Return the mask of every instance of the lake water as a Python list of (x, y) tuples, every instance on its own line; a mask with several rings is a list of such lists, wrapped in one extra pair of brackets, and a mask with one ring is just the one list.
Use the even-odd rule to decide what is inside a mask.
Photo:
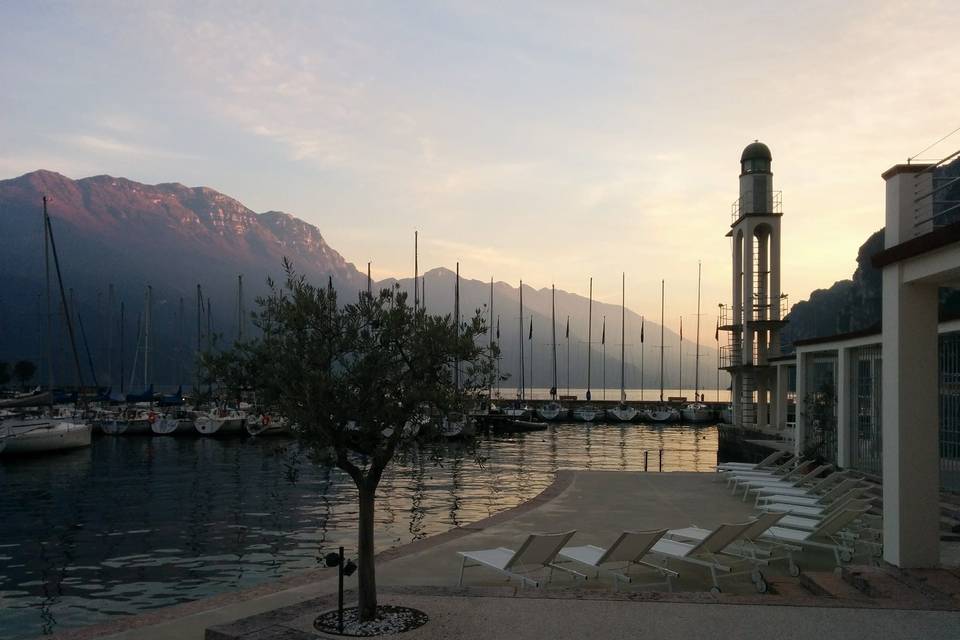
[[(90, 448), (45, 458), (0, 461), (0, 640), (17, 640), (243, 588), (315, 567), (318, 556), (343, 544), (349, 552), (355, 547), (356, 495), (349, 478), (337, 470), (297, 463), (285, 439), (135, 438), (97, 438)], [(559, 424), (546, 431), (512, 436), (484, 436), (476, 444), (482, 464), (463, 445), (445, 444), (411, 453), (390, 467), (381, 484), (377, 503), (378, 549), (385, 549), (469, 523), (522, 503), (551, 483), (557, 468), (643, 470), (645, 450), (650, 472), (658, 470), (663, 449), (663, 471), (705, 471), (716, 463), (717, 430), (713, 427)]]

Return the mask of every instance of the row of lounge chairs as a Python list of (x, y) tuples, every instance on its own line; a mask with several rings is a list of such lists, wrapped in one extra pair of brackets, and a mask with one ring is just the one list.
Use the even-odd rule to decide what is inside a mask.
[[(502, 548), (457, 552), (462, 557), (458, 583), (462, 585), (466, 568), (487, 567), (535, 588), (551, 581), (555, 570), (583, 580), (602, 575), (610, 576), (616, 589), (622, 582), (642, 586), (665, 586), (669, 591), (679, 574), (673, 567), (697, 567), (709, 570), (712, 592), (720, 593), (720, 580), (748, 574), (757, 590), (762, 593), (768, 589), (763, 570), (774, 562), (785, 562), (790, 575), (797, 576), (801, 570), (795, 556), (806, 550), (825, 550), (833, 552), (837, 567), (853, 558), (860, 542), (875, 553), (879, 546), (878, 520), (867, 515), (873, 505), (866, 495), (868, 484), (824, 465), (793, 459), (784, 461), (785, 454), (774, 454), (756, 464), (732, 463), (717, 466), (718, 476), (746, 496), (756, 494), (757, 513), (750, 521), (720, 525), (712, 529), (693, 526), (680, 529), (661, 529), (623, 532), (606, 548), (593, 545), (568, 546), (576, 531), (530, 534), (517, 549)], [(638, 584), (636, 572), (643, 570), (656, 576), (655, 581)]]

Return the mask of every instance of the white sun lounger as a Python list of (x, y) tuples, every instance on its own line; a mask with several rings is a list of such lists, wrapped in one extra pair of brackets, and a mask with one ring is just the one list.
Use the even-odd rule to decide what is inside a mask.
[(783, 467), (778, 467), (770, 471), (762, 471), (730, 472), (725, 474), (728, 486), (750, 480), (768, 479), (769, 480), (788, 480), (799, 477), (808, 471), (816, 463), (810, 460), (801, 462), (795, 466), (789, 463)]
[(756, 478), (757, 479), (741, 479), (734, 483), (733, 493), (736, 493), (738, 489), (744, 489), (744, 494), (743, 499), (745, 501), (750, 492), (754, 491), (762, 487), (773, 488), (796, 488), (801, 487), (815, 481), (818, 476), (826, 471), (832, 469), (832, 465), (826, 464), (819, 466), (799, 477), (784, 479)]
[(761, 470), (772, 468), (775, 462), (779, 461), (785, 456), (790, 456), (789, 452), (781, 450), (775, 451), (757, 463), (731, 462), (719, 464), (715, 468), (718, 472), (731, 471), (738, 471)]
[[(462, 585), (465, 567), (484, 566), (521, 581), (521, 587), (525, 584), (540, 587), (540, 580), (529, 577), (529, 573), (539, 570), (546, 570), (548, 583), (552, 578), (553, 569), (557, 569), (586, 580), (587, 576), (559, 565), (554, 562), (558, 553), (576, 532), (576, 530), (558, 533), (531, 533), (516, 551), (503, 547), (494, 549), (457, 552), (462, 557), (458, 585)], [(467, 564), (468, 560), (475, 564)]]
[[(595, 568), (597, 577), (602, 572), (612, 575), (614, 579), (614, 588), (617, 589), (621, 580), (628, 583), (634, 582), (629, 573), (632, 566), (637, 565), (652, 569), (659, 573), (666, 580), (639, 585), (646, 586), (665, 584), (668, 591), (672, 591), (672, 578), (677, 577), (677, 572), (643, 560), (657, 541), (666, 533), (666, 529), (645, 531), (624, 531), (607, 550), (594, 545), (566, 547), (559, 552), (559, 556)], [(603, 567), (611, 564), (623, 564), (618, 568)]]
[[(799, 576), (799, 569), (793, 564), (791, 556), (773, 557), (767, 545), (762, 545), (759, 541), (764, 532), (781, 522), (788, 515), (783, 513), (768, 512), (759, 515), (742, 534), (743, 542), (732, 544), (722, 552), (729, 555), (735, 555), (751, 561), (756, 561), (756, 570), (760, 576), (752, 576), (755, 582), (763, 577), (758, 565), (765, 565), (778, 560), (788, 560), (790, 575)], [(693, 525), (687, 528), (670, 530), (666, 533), (667, 538), (688, 541), (701, 541), (711, 534), (710, 530)]]
[(843, 481), (849, 475), (844, 471), (834, 471), (828, 475), (814, 482), (808, 486), (774, 486), (772, 485), (760, 486), (749, 490), (758, 495), (758, 502), (761, 495), (783, 495), (794, 496), (815, 497), (824, 493), (829, 490), (831, 486)]
[(773, 527), (763, 534), (763, 540), (787, 545), (787, 549), (794, 546), (832, 551), (836, 562), (836, 571), (840, 569), (843, 562), (849, 562), (853, 557), (855, 550), (855, 538), (841, 534), (843, 530), (866, 513), (867, 508), (855, 509), (845, 509), (833, 513), (822, 521), (817, 528), (811, 531), (804, 531), (783, 527)]
[[(813, 531), (822, 523), (824, 519), (830, 516), (830, 513), (807, 516), (791, 515), (781, 512), (782, 518), (779, 522), (779, 526), (794, 529), (809, 531)], [(864, 510), (869, 510), (871, 502), (867, 499), (858, 500), (854, 499), (852, 500), (844, 500), (842, 507), (843, 509)]]
[(757, 502), (759, 508), (765, 508), (764, 505), (772, 503), (791, 504), (800, 506), (823, 507), (842, 497), (846, 497), (851, 491), (859, 491), (861, 495), (866, 490), (857, 479), (846, 479), (820, 495), (791, 495), (778, 493), (771, 495), (759, 495)]
[(750, 569), (743, 571), (735, 571), (736, 567), (744, 565), (744, 559), (722, 553), (731, 545), (743, 539), (743, 533), (755, 522), (751, 520), (743, 523), (720, 525), (703, 539), (695, 543), (688, 543), (672, 539), (662, 538), (651, 548), (651, 552), (662, 559), (667, 567), (672, 560), (706, 568), (710, 571), (712, 584), (711, 592), (720, 593), (719, 579), (749, 573), (754, 580), (758, 590), (766, 591), (766, 584), (761, 574), (758, 581), (753, 561), (750, 561)]

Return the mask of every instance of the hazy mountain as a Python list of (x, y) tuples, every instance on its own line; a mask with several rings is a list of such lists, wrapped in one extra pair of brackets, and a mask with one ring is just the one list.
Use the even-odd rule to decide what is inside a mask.
[[(211, 326), (229, 342), (237, 333), (237, 274), (244, 275), (245, 308), (252, 311), (254, 297), (264, 291), (266, 275), (279, 276), (284, 256), (313, 282), (322, 283), (330, 276), (341, 294), (351, 295), (366, 286), (366, 276), (328, 245), (317, 228), (285, 212), (256, 213), (230, 197), (206, 187), (187, 187), (177, 183), (148, 185), (106, 175), (74, 180), (54, 172), (38, 171), (0, 182), (0, 360), (28, 358), (40, 361), (45, 310), (41, 199), (46, 194), (65, 285), (70, 291), (86, 383), (91, 379), (84, 339), (101, 385), (111, 377), (118, 387), (120, 365), (119, 302), (125, 302), (123, 366), (127, 383), (136, 357), (136, 387), (142, 384), (143, 354), (137, 354), (138, 316), (143, 310), (146, 284), (152, 286), (151, 378), (159, 384), (174, 384), (180, 377), (187, 383), (198, 332), (196, 285), (212, 303)], [(587, 298), (559, 290), (556, 297), (559, 385), (566, 387), (566, 316), (570, 316), (570, 363), (572, 388), (586, 385)], [(550, 290), (524, 287), (525, 339), (533, 313), (534, 339), (525, 341), (529, 385), (529, 346), (533, 345), (533, 381), (538, 388), (551, 385)], [(503, 371), (514, 376), (504, 389), (517, 387), (520, 328), (518, 290), (501, 281), (494, 286), (494, 314), (499, 315)], [(619, 385), (620, 307), (594, 302), (593, 387), (599, 388), (602, 378), (602, 316), (607, 315), (607, 387)], [(425, 299), (430, 312), (453, 312), (453, 273), (447, 269), (433, 269), (426, 274)], [(640, 387), (640, 316), (627, 309), (626, 385)], [(645, 376), (647, 387), (659, 386), (659, 326), (648, 319), (645, 324)], [(57, 382), (72, 383), (75, 377), (62, 320), (56, 323), (54, 366)], [(461, 279), (461, 294), (463, 315), (489, 304), (489, 282)], [(701, 384), (711, 389), (716, 383), (716, 354), (711, 327), (702, 327)], [(678, 335), (667, 330), (666, 387), (677, 387)], [(693, 386), (693, 326), (689, 326), (684, 345), (684, 386)], [(112, 316), (107, 301), (111, 283), (115, 291)], [(398, 280), (400, 286), (412, 292), (412, 278)], [(112, 366), (107, 363), (108, 345), (112, 345)], [(398, 281), (386, 280), (376, 286), (387, 286)]]

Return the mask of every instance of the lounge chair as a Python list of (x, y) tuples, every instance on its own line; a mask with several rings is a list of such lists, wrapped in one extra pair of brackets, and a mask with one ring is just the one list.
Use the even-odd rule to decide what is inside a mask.
[[(677, 572), (643, 560), (651, 549), (667, 531), (666, 529), (645, 531), (624, 531), (607, 550), (594, 545), (566, 547), (559, 552), (560, 557), (594, 568), (598, 577), (601, 571), (614, 577), (614, 589), (617, 589), (621, 580), (628, 583), (634, 582), (629, 573), (632, 566), (637, 565), (652, 569), (659, 573), (666, 580), (639, 585), (646, 586), (665, 584), (668, 591), (672, 591), (672, 579), (678, 576)], [(622, 567), (618, 569), (603, 566), (622, 562)]]
[(767, 495), (803, 496), (807, 497), (820, 495), (829, 490), (831, 486), (848, 478), (848, 472), (844, 471), (834, 471), (828, 475), (817, 480), (808, 486), (793, 486), (771, 485), (761, 486), (751, 489), (750, 491), (757, 494), (759, 502), (760, 496)]
[(847, 497), (854, 491), (858, 497), (867, 491), (858, 480), (848, 479), (841, 482), (820, 495), (790, 495), (777, 493), (772, 495), (760, 495), (757, 500), (758, 508), (769, 510), (768, 505), (774, 504), (802, 506), (822, 509), (839, 499)]
[(751, 480), (788, 480), (800, 477), (811, 469), (815, 465), (815, 461), (807, 460), (794, 465), (788, 462), (785, 466), (779, 466), (769, 471), (732, 472), (725, 474), (728, 486)]
[(715, 468), (717, 472), (734, 471), (764, 470), (775, 467), (774, 463), (778, 463), (785, 456), (792, 456), (789, 452), (781, 450), (775, 451), (757, 463), (733, 462), (718, 464)]
[(832, 551), (836, 562), (836, 570), (839, 571), (843, 563), (852, 560), (855, 550), (855, 540), (853, 536), (844, 535), (842, 531), (866, 513), (866, 508), (854, 509), (844, 508), (833, 513), (825, 519), (812, 531), (804, 531), (783, 527), (772, 527), (763, 534), (762, 539), (769, 542), (784, 545), (788, 548), (795, 546)]
[(688, 543), (672, 539), (662, 538), (651, 548), (650, 552), (661, 558), (667, 567), (671, 561), (677, 561), (709, 569), (712, 583), (711, 593), (720, 593), (719, 579), (749, 573), (759, 592), (765, 592), (767, 588), (766, 580), (754, 567), (755, 561), (748, 561), (750, 569), (743, 571), (735, 571), (736, 567), (744, 565), (744, 559), (723, 552), (735, 542), (742, 541), (743, 533), (755, 522), (751, 520), (743, 523), (733, 524), (722, 524), (697, 543)]
[[(516, 551), (503, 547), (494, 549), (457, 552), (462, 557), (458, 585), (462, 585), (465, 567), (484, 566), (521, 581), (521, 587), (525, 584), (530, 584), (535, 587), (540, 587), (541, 581), (529, 577), (529, 573), (539, 570), (546, 570), (548, 583), (552, 578), (553, 569), (557, 569), (586, 580), (587, 576), (554, 563), (558, 553), (576, 532), (574, 530), (560, 533), (531, 533)], [(476, 564), (467, 564), (468, 560), (472, 561)]]
[(823, 473), (833, 468), (831, 464), (824, 464), (806, 472), (802, 476), (780, 479), (763, 478), (749, 479), (743, 479), (734, 483), (733, 493), (742, 488), (744, 491), (744, 502), (751, 491), (755, 491), (761, 487), (774, 488), (799, 488), (815, 481)]
[[(778, 560), (787, 560), (789, 564), (789, 572), (794, 577), (799, 575), (799, 569), (793, 562), (789, 555), (774, 557), (767, 545), (762, 544), (760, 540), (763, 534), (772, 527), (780, 523), (788, 515), (784, 513), (768, 512), (759, 515), (742, 534), (742, 542), (732, 544), (722, 552), (729, 555), (735, 555), (750, 560), (757, 561), (756, 572), (760, 571), (759, 565), (765, 565)], [(711, 530), (692, 525), (686, 528), (669, 530), (665, 536), (670, 539), (696, 542), (703, 540), (711, 534)], [(752, 576), (755, 582), (758, 576)]]
[[(831, 512), (817, 515), (803, 516), (784, 513), (780, 512), (782, 518), (779, 522), (780, 526), (788, 528), (808, 531), (812, 531), (822, 524), (823, 520), (831, 515)], [(864, 510), (869, 510), (871, 505), (868, 499), (853, 499), (849, 500), (843, 500), (842, 509)]]

